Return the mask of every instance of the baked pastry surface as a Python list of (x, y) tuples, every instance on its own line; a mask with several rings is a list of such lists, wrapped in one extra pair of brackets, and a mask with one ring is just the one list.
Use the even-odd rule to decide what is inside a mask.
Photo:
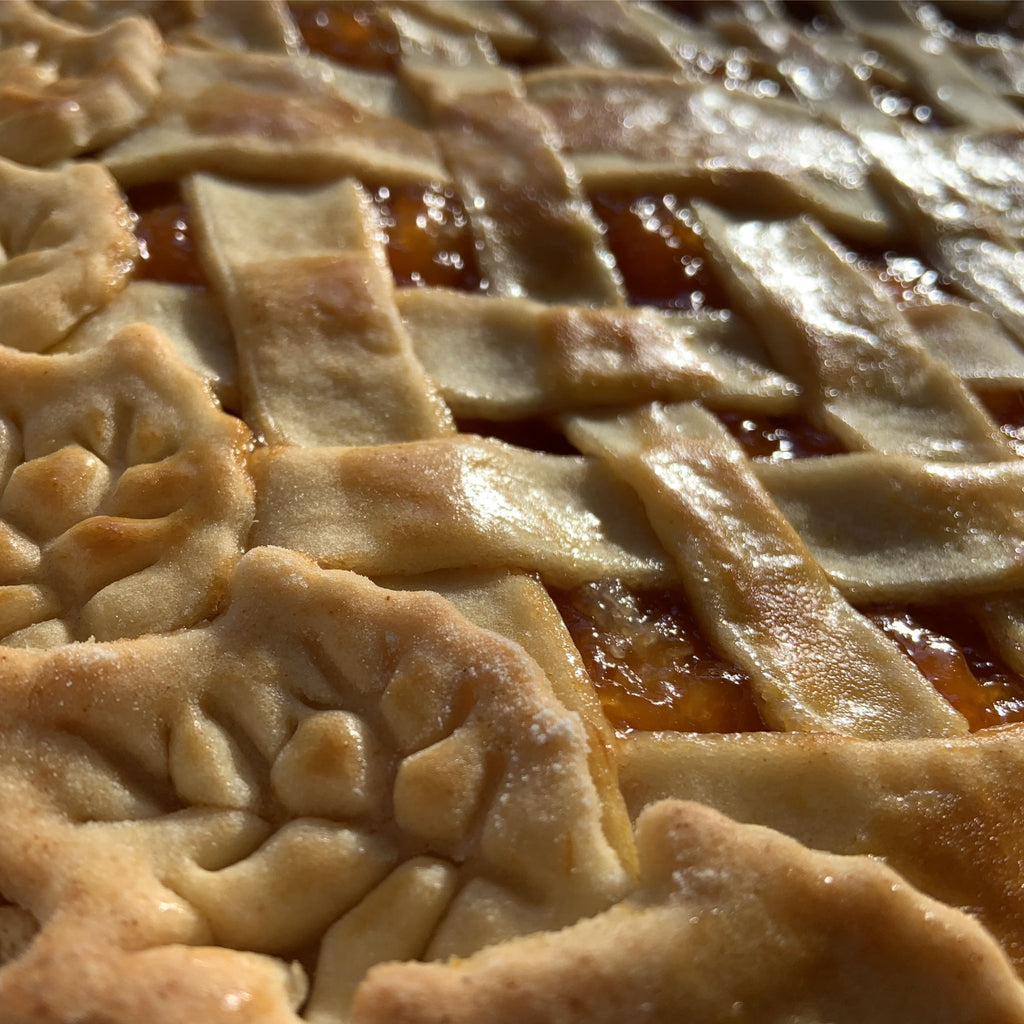
[(0, 14), (0, 1015), (5, 1024), (216, 1022), (354, 1024), (651, 1021), (1024, 1021), (1024, 14), (1017, 4), (536, 2), (5, 2)]

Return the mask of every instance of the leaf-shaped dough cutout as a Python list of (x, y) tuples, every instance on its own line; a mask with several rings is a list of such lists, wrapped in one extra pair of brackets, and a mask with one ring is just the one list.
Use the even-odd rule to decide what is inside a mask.
[(221, 411), (202, 380), (180, 362), (168, 341), (154, 329), (138, 323), (120, 332), (105, 346), (74, 355), (41, 356), (0, 348), (0, 417), (20, 429), (0, 430), (0, 464), (10, 464), (0, 502), (0, 513), (11, 526), (6, 532), (20, 559), (6, 562), (6, 583), (11, 586), (34, 586), (61, 597), (61, 605), (30, 612), (24, 602), (0, 637), (21, 631), (14, 641), (33, 644), (24, 627), (53, 618), (62, 638), (110, 639), (172, 629), (197, 621), (217, 610), (253, 515), (252, 488), (245, 463), (249, 436), (242, 423)]
[(0, 44), (21, 56), (20, 67), (5, 66), (6, 75), (12, 80), (4, 95), (4, 115), (0, 123), (0, 155), (26, 163), (46, 164), (110, 143), (124, 135), (144, 117), (160, 89), (157, 78), (163, 63), (163, 43), (155, 26), (145, 17), (122, 17), (92, 33), (44, 12), (24, 0), (12, 0), (0, 9)]
[[(612, 904), (629, 886), (630, 872), (605, 836), (603, 803), (616, 791), (594, 785), (583, 723), (559, 702), (541, 668), (519, 646), (466, 620), (436, 593), (387, 591), (346, 570), (325, 571), (293, 551), (253, 549), (238, 562), (227, 611), (201, 627), (119, 642), (68, 645), (52, 651), (0, 649), (0, 879), (13, 882), (8, 893), (40, 921), (40, 934), (18, 962), (14, 980), (0, 967), (0, 1019), (6, 1020), (28, 987), (45, 990), (75, 947), (113, 963), (130, 951), (150, 950), (154, 966), (173, 945), (219, 945), (237, 949), (241, 992), (265, 971), (254, 952), (348, 967), (318, 987), (318, 1004), (339, 1020), (365, 968), (380, 958), (466, 953), (523, 931), (566, 925)], [(148, 1007), (146, 992), (164, 982), (155, 967), (121, 986), (118, 1006)], [(90, 988), (84, 1009), (100, 1018), (121, 1020), (106, 998)], [(287, 1020), (285, 991), (278, 985), (269, 1019)], [(61, 993), (54, 992), (45, 1010), (59, 1020)]]
[[(78, 322), (107, 303), (126, 285), (138, 251), (129, 211), (109, 173), (97, 164), (77, 163), (55, 170), (34, 170), (0, 159), (0, 188), (5, 196), (4, 220), (0, 222), (0, 249), (7, 257), (0, 265), (0, 345), (38, 353), (60, 341)], [(0, 6), (0, 42), (4, 33), (3, 18), (15, 4)], [(0, 153), (3, 149), (4, 120), (0, 118)]]
[(396, 964), (374, 967), (355, 996), (352, 1019), (357, 1024), (543, 1024), (558, 1020), (614, 1024), (624, 1021), (736, 1021), (742, 1024), (791, 1024), (795, 1021), (886, 1022), (901, 1024), (910, 1019), (965, 1023), (982, 1019), (1017, 1024), (1024, 1020), (1024, 987), (997, 944), (973, 919), (913, 890), (879, 860), (818, 853), (766, 828), (738, 824), (701, 805), (668, 801), (648, 807), (637, 824), (642, 886), (633, 896), (604, 913), (560, 932), (529, 936), (448, 964)]

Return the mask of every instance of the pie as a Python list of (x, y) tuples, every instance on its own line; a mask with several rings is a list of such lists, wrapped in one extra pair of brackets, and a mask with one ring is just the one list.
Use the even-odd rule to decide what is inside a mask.
[(2, 1024), (299, 1024), (600, 1024), (604, 1022), (1024, 1022), (1024, 16), (1018, 3), (737, 3), (186, 0), (3, 0), (0, 21), (0, 1014)]

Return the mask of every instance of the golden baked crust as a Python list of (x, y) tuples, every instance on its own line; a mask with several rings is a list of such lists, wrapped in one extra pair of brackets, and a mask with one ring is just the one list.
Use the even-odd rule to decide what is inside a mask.
[[(237, 566), (228, 610), (207, 626), (134, 642), (66, 645), (51, 652), (4, 651), (4, 727), (0, 746), (0, 875), (5, 893), (37, 920), (40, 933), (0, 977), (0, 1016), (21, 1020), (37, 999), (39, 1020), (64, 1020), (83, 1009), (106, 1020), (137, 1020), (152, 992), (173, 979), (176, 945), (222, 946), (306, 962), (310, 975), (310, 1005), (339, 1020), (365, 968), (383, 959), (461, 955), (516, 934), (557, 927), (602, 909), (626, 891), (631, 876), (604, 834), (602, 800), (622, 800), (617, 791), (598, 794), (589, 774), (587, 737), (578, 718), (557, 701), (542, 670), (520, 648), (472, 625), (436, 594), (386, 592), (352, 573), (323, 571), (295, 553), (262, 547), (247, 554)], [(162, 947), (112, 992), (95, 980), (83, 991), (66, 985), (65, 949), (87, 962)], [(286, 1004), (285, 968), (256, 962), (256, 978), (277, 979), (280, 1020)], [(170, 1002), (155, 1020), (180, 1020), (180, 1008)], [(243, 980), (253, 958), (242, 956), (237, 967)]]
[(1017, 5), (722, 2), (452, 0), (335, 4), (310, 0), (11, 0), (0, 5), (0, 1024), (531, 1022), (679, 1020), (1024, 1022), (1024, 351), (1024, 54)]
[(109, 639), (165, 631), (197, 622), (217, 610), (253, 519), (252, 485), (245, 466), (251, 436), (242, 424), (219, 409), (201, 381), (178, 361), (173, 349), (154, 328), (138, 323), (114, 335), (105, 346), (75, 355), (37, 355), (0, 348), (0, 408), (2, 484), (0, 511), (5, 558), (0, 595), (4, 643), (46, 647), (72, 640)]
[(163, 42), (157, 29), (143, 17), (121, 17), (94, 31), (83, 30), (25, 0), (9, 0), (0, 10), (0, 63), (4, 69), (0, 97), (0, 157), (39, 166), (109, 144), (131, 131), (146, 115), (159, 91), (158, 77), (163, 65)]
[(480, 953), (455, 966), (412, 964), (382, 966), (371, 970), (355, 1002), (355, 1019), (368, 1024), (389, 1024), (584, 1020), (597, 1022), (749, 1019), (768, 1022), (806, 1020), (899, 1022), (915, 1018), (948, 1021), (1024, 1019), (1024, 992), (998, 947), (973, 920), (915, 892), (879, 860), (817, 853), (771, 830), (736, 823), (700, 805), (665, 800), (645, 808), (636, 825), (642, 878), (633, 896), (603, 914), (555, 934), (528, 937)]
[(59, 341), (81, 320), (113, 299), (127, 283), (137, 252), (128, 209), (113, 180), (99, 165), (86, 163), (68, 166), (61, 170), (35, 170), (0, 159), (0, 180), (5, 198), (0, 246), (4, 258), (0, 268), (0, 314), (3, 318), (4, 345), (28, 351), (43, 351)]

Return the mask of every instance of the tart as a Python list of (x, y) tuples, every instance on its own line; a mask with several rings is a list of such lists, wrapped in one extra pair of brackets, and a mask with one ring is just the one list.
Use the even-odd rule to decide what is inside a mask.
[(7, 0), (0, 9), (0, 1019), (7, 1024), (218, 1022), (342, 1024), (677, 1021), (1024, 1021), (1024, 27), (1017, 4), (539, 3), (104, 2)]

